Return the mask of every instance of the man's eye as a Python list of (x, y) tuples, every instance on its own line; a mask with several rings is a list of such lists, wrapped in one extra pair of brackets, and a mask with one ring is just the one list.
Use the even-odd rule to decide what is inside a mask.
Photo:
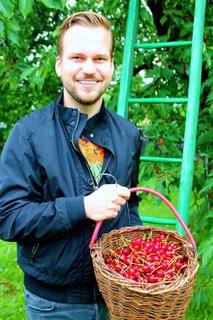
[(106, 59), (103, 57), (98, 57), (97, 56), (96, 61), (101, 62), (105, 62)]
[(81, 61), (84, 59), (82, 57), (78, 56), (74, 56), (70, 58), (74, 61)]

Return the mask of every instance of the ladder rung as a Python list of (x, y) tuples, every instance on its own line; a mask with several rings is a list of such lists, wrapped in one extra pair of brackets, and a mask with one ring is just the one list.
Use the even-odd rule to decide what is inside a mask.
[(141, 216), (142, 222), (146, 222), (160, 224), (175, 225), (177, 224), (177, 220), (173, 219), (156, 218), (153, 217), (143, 216), (143, 215)]
[(156, 104), (161, 103), (186, 103), (188, 102), (188, 98), (129, 98), (128, 101), (130, 103), (142, 103), (147, 104), (152, 103)]
[(182, 158), (174, 158), (152, 157), (141, 156), (140, 159), (141, 161), (150, 162), (168, 163), (180, 163), (182, 162)]
[(181, 47), (190, 46), (192, 45), (192, 41), (179, 41), (175, 42), (166, 42), (148, 43), (137, 43), (133, 46), (138, 49), (138, 48), (147, 49), (161, 48), (172, 47)]

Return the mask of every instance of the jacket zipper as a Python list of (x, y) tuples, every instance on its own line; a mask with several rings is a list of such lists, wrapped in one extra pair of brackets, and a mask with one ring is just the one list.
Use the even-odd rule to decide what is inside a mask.
[[(78, 108), (77, 110), (78, 114), (76, 124), (73, 131), (72, 136), (70, 140), (71, 143), (74, 149), (81, 155), (80, 151), (77, 149), (74, 143), (74, 136), (78, 126), (80, 117), (80, 112)], [(95, 191), (98, 187), (94, 180), (93, 175), (92, 177), (91, 171), (87, 162), (84, 156), (83, 157), (85, 162), (90, 176), (92, 182), (93, 190)]]
[[(100, 180), (101, 180), (101, 179), (104, 175), (109, 164), (111, 160), (112, 156), (111, 154), (107, 163), (104, 168), (105, 169), (101, 172), (100, 176), (101, 176)], [(99, 182), (100, 182), (101, 181), (99, 181)]]

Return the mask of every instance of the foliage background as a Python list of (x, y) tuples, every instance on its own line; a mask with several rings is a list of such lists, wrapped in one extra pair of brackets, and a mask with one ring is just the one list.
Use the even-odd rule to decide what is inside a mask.
[[(124, 43), (128, 1), (120, 0), (109, 1), (93, 0), (71, 1), (61, 0), (0, 0), (0, 77), (1, 81), (0, 92), (0, 151), (12, 127), (17, 120), (33, 110), (42, 107), (57, 97), (61, 89), (61, 84), (54, 71), (54, 64), (56, 56), (55, 46), (57, 29), (64, 17), (76, 11), (92, 10), (101, 12), (110, 19), (116, 39), (115, 61), (116, 67), (113, 81), (105, 96), (109, 108), (116, 110), (118, 95), (120, 74), (122, 67), (122, 51)], [(212, 225), (213, 217), (212, 203), (213, 199), (212, 149), (213, 135), (212, 123), (213, 105), (213, 78), (212, 59), (213, 53), (212, 38), (213, 28), (212, 23), (213, 9), (209, 0), (207, 4), (203, 51), (202, 88), (200, 106), (199, 122), (197, 136), (196, 159), (194, 169), (193, 194), (191, 208), (190, 227), (198, 245), (198, 252), (200, 256), (200, 268), (194, 297), (189, 309), (189, 319), (211, 319), (212, 309), (212, 302), (208, 298), (213, 287), (212, 281), (213, 233)], [(173, 49), (149, 50), (145, 52), (138, 50), (135, 56), (134, 76), (132, 83), (132, 97), (144, 96), (142, 97), (159, 96), (179, 97), (187, 96), (190, 55), (190, 49), (177, 48)], [(150, 141), (144, 149), (144, 155), (153, 155), (177, 157), (181, 156), (186, 105), (136, 105), (130, 107), (129, 114), (132, 121), (142, 129), (143, 136)], [(138, 41), (162, 41), (191, 40), (195, 0), (141, 0), (140, 15), (140, 23), (138, 27)], [(149, 186), (163, 193), (170, 199), (172, 190), (178, 188), (180, 175), (180, 165), (156, 164), (151, 164), (142, 163), (140, 173), (140, 184)], [(15, 315), (3, 314), (5, 300), (1, 300), (0, 311), (0, 319), (16, 319)], [(12, 278), (7, 280), (0, 280), (0, 288), (3, 295), (10, 282), (16, 279)], [(1, 248), (4, 259), (10, 255), (9, 247), (4, 244)], [(0, 273), (10, 268), (10, 262), (3, 263), (1, 258), (0, 267)], [(19, 268), (13, 273), (21, 276)], [(156, 201), (147, 197), (145, 201)], [(15, 301), (20, 300), (16, 297)]]

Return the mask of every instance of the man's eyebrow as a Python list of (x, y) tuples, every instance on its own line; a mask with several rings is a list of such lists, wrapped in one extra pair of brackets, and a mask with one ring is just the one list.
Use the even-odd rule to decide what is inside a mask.
[(71, 55), (86, 55), (82, 52), (70, 52), (68, 55), (70, 56)]
[[(68, 54), (69, 58), (71, 56), (87, 56), (87, 54), (83, 52), (78, 51), (76, 52), (72, 52)], [(96, 53), (91, 55), (91, 57), (96, 57), (94, 58), (98, 57), (102, 57), (107, 58), (111, 55), (110, 54), (104, 53), (99, 52), (101, 53)]]

